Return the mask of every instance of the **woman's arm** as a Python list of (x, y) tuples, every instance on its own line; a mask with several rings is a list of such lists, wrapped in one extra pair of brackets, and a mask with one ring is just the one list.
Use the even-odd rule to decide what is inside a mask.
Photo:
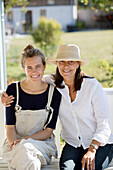
[[(84, 169), (86, 163), (87, 169), (87, 170), (91, 170), (95, 169), (95, 157), (97, 150), (100, 147), (98, 146), (103, 146), (107, 144), (108, 141), (111, 134), (110, 126), (109, 121), (109, 111), (107, 102), (105, 94), (102, 88), (100, 83), (96, 83), (96, 84), (92, 91), (92, 104), (93, 112), (95, 117), (96, 125), (95, 133), (93, 135), (91, 144), (89, 148), (88, 149), (87, 153), (83, 156), (82, 161), (82, 168)], [(96, 144), (96, 148), (95, 146)]]
[(99, 82), (93, 92), (92, 99), (92, 105), (95, 118), (96, 123), (96, 127), (95, 132), (92, 138), (92, 140), (94, 140), (99, 141), (101, 146), (102, 146), (106, 145), (109, 140), (111, 133), (110, 122), (110, 118), (108, 104), (106, 96), (102, 87), (100, 83)]
[(8, 96), (8, 94), (4, 91), (1, 96), (1, 103), (6, 107), (12, 106), (10, 104), (14, 102), (13, 100), (14, 98), (12, 95)]
[(35, 134), (28, 136), (22, 138), (22, 139), (26, 139), (31, 138), (35, 140), (43, 140), (41, 141), (48, 139), (50, 136), (51, 138), (52, 132), (53, 134), (53, 129), (49, 128), (47, 128)]
[(52, 132), (53, 134), (53, 129), (49, 128), (47, 128), (35, 134), (21, 138), (22, 139), (15, 139), (11, 145), (10, 144), (10, 148), (11, 148), (18, 143), (23, 139), (26, 139), (31, 138), (35, 140), (41, 140), (42, 141), (48, 139), (50, 136), (51, 138)]
[(11, 146), (17, 138), (15, 127), (15, 125), (7, 125), (6, 127), (7, 133), (6, 133), (8, 141), (10, 145), (10, 148)]

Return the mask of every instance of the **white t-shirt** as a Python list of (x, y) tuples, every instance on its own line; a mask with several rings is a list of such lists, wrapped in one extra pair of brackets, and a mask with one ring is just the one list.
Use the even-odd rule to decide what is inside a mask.
[[(94, 78), (84, 78), (81, 87), (80, 91), (77, 91), (77, 94), (75, 99), (72, 103), (69, 94), (69, 90), (67, 85), (63, 82), (65, 86), (65, 88), (63, 89), (57, 88), (62, 95), (61, 103), (60, 106), (59, 115), (61, 122), (62, 127), (61, 134), (62, 138), (69, 144), (75, 147), (78, 147), (82, 145), (84, 149), (89, 148), (90, 145), (93, 139), (94, 139), (100, 142), (102, 144), (99, 146), (103, 146), (109, 143), (113, 143), (113, 137), (111, 133), (110, 124), (109, 111), (106, 96), (102, 87), (100, 83)], [(52, 80), (50, 75), (44, 77), (44, 81), (49, 82), (47, 83), (53, 84), (54, 81)]]

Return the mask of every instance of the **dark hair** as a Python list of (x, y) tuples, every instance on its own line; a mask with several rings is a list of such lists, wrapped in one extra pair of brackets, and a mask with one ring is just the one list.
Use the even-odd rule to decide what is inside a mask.
[[(76, 71), (75, 78), (75, 85), (74, 83), (75, 89), (74, 90), (76, 91), (80, 90), (83, 79), (84, 78), (92, 78), (94, 77), (87, 76), (82, 72), (80, 66), (79, 66)], [(53, 80), (54, 78), (56, 87), (60, 88), (64, 88), (65, 86), (61, 83), (63, 82), (63, 78), (60, 73), (58, 67), (56, 69), (56, 73), (57, 74), (53, 75)]]
[(27, 58), (31, 58), (35, 56), (40, 56), (42, 60), (43, 65), (45, 65), (46, 64), (45, 59), (45, 57), (43, 53), (41, 53), (43, 52), (38, 49), (35, 49), (32, 45), (28, 45), (24, 48), (21, 58), (21, 64), (23, 68), (25, 66), (25, 62)]

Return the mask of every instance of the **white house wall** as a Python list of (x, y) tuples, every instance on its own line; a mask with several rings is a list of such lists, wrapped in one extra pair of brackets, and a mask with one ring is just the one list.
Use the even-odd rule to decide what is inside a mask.
[[(49, 6), (33, 7), (26, 7), (27, 12), (28, 11), (32, 11), (32, 25), (33, 27), (37, 27), (38, 21), (40, 18), (40, 11), (44, 9), (45, 11), (46, 9), (46, 15), (47, 19), (51, 19), (52, 18), (59, 22), (62, 26), (62, 28), (65, 32), (67, 29), (67, 25), (75, 26), (77, 17), (77, 8), (76, 6), (68, 5), (70, 6), (67, 5), (63, 6)], [(13, 26), (15, 30), (16, 28), (15, 32), (16, 31), (20, 33), (22, 32), (22, 13), (21, 8), (13, 8), (11, 9), (13, 12)]]
[(22, 12), (20, 8), (14, 8), (13, 11), (13, 22), (14, 30), (17, 32), (21, 32), (22, 28), (22, 23), (21, 25), (22, 19)]

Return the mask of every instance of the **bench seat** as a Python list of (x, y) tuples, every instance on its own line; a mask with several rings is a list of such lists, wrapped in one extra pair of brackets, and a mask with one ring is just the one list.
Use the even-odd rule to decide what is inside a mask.
[[(43, 165), (42, 170), (59, 170), (59, 159), (57, 159), (53, 158), (51, 164), (46, 166), (44, 166)], [(7, 161), (4, 161), (1, 157), (0, 159), (0, 170), (8, 170), (8, 166), (6, 162)]]
[[(41, 170), (59, 170), (59, 159), (54, 159), (53, 157), (51, 164), (41, 168), (43, 169)], [(0, 170), (8, 170), (8, 167), (6, 161), (4, 161), (1, 157), (0, 162)], [(113, 170), (113, 160), (112, 160), (108, 167), (103, 170)]]

